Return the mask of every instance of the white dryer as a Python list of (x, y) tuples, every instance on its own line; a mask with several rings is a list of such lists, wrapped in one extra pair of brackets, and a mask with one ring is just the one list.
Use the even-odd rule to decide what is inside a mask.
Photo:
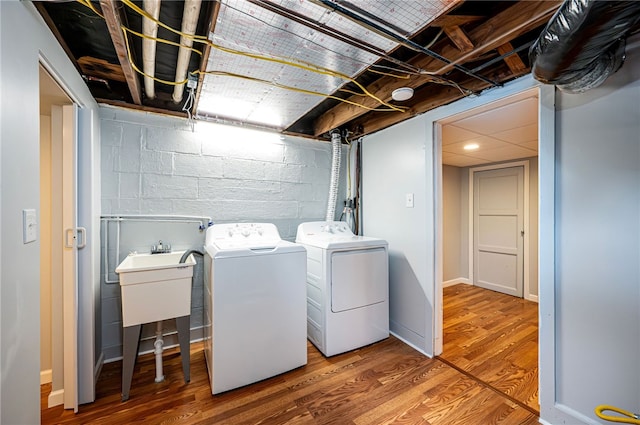
[(307, 338), (326, 356), (331, 356), (361, 347), (387, 338), (389, 334), (388, 273), (388, 243), (383, 239), (353, 235), (346, 222), (306, 222), (298, 226), (296, 241), (307, 249)]
[(236, 224), (217, 224), (207, 229), (205, 247), (204, 294), (205, 356), (213, 395), (259, 381), (307, 364), (307, 348), (305, 322), (306, 310), (305, 280), (306, 276), (306, 253), (304, 247), (281, 239), (275, 225), (264, 223), (240, 223)]

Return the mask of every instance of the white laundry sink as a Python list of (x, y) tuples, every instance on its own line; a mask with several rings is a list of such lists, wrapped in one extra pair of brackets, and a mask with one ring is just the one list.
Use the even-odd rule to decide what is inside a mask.
[(184, 263), (178, 263), (185, 251), (177, 251), (172, 253), (160, 254), (131, 254), (124, 259), (116, 269), (120, 279), (123, 323), (124, 327), (153, 322), (189, 315), (191, 308), (191, 292), (193, 268), (196, 263), (192, 253)]

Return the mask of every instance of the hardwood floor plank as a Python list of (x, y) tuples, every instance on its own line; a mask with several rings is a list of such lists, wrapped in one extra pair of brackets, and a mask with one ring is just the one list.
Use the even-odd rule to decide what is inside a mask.
[(223, 424), (354, 425), (406, 424), (437, 425), (532, 425), (537, 423), (537, 306), (500, 294), (487, 293), (467, 285), (463, 287), (448, 289), (444, 292), (445, 312), (444, 352), (442, 357), (430, 359), (393, 337), (351, 352), (327, 358), (308, 343), (308, 365), (245, 387), (212, 396), (201, 342), (191, 344), (191, 383), (184, 383), (178, 349), (168, 349), (163, 356), (165, 382), (155, 383), (155, 360), (153, 354), (141, 356), (136, 364), (129, 401), (121, 402), (121, 362), (105, 364), (97, 385), (95, 402), (81, 406), (77, 415), (60, 407), (45, 409), (50, 386), (41, 387), (42, 424), (99, 424), (110, 425), (131, 423), (197, 425)]

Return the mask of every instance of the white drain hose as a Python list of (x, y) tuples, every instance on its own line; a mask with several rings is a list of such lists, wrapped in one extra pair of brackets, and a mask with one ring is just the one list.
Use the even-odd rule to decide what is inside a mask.
[(332, 152), (332, 156), (331, 177), (328, 200), (327, 211), (325, 221), (335, 221), (335, 212), (339, 183), (339, 179), (341, 160), (341, 155), (342, 151), (341, 146), (341, 138), (339, 130), (334, 130), (331, 132)]

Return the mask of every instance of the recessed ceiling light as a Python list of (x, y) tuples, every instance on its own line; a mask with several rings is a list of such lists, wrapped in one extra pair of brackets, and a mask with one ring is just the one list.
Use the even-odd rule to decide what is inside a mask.
[(410, 99), (413, 95), (414, 91), (412, 88), (408, 87), (400, 87), (402, 88), (395, 89), (392, 93), (392, 99), (396, 101), (404, 101)]
[(479, 148), (479, 145), (476, 143), (471, 143), (463, 146), (464, 150), (475, 150)]

